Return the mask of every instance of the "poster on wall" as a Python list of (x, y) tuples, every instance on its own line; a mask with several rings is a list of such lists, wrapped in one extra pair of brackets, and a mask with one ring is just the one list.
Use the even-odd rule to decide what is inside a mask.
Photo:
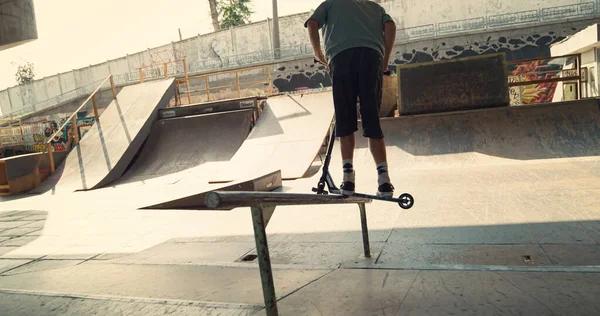
[[(512, 83), (547, 80), (562, 78), (568, 76), (577, 75), (576, 61), (576, 57), (561, 57), (540, 59), (510, 63), (508, 64), (509, 82)], [(553, 99), (559, 83), (555, 82), (544, 82), (519, 86), (520, 104), (533, 104), (550, 103)], [(517, 92), (511, 90), (511, 105), (513, 102), (513, 93)]]

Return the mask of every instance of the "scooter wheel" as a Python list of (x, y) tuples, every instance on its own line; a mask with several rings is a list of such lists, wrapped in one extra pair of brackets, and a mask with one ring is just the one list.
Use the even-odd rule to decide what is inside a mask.
[(399, 197), (400, 202), (398, 203), (401, 208), (404, 209), (409, 209), (413, 207), (414, 203), (414, 199), (411, 194), (405, 193)]

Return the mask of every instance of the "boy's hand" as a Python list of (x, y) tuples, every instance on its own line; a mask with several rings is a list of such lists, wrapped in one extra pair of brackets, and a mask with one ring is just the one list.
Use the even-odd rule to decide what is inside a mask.
[(323, 52), (321, 51), (317, 51), (319, 52), (315, 52), (314, 55), (315, 62), (316, 62), (325, 66), (326, 67), (328, 67), (328, 65), (326, 61), (326, 59)]
[(382, 64), (382, 70), (384, 73), (385, 74), (386, 72), (389, 73), (388, 66), (389, 68), (389, 57), (385, 56), (387, 57), (384, 57)]

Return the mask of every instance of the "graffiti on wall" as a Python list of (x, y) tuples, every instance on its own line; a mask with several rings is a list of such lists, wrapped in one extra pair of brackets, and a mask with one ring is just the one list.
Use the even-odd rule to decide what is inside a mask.
[[(49, 137), (57, 133), (50, 141), (54, 152), (59, 152), (70, 151), (74, 146), (74, 137), (73, 124), (70, 122), (61, 129), (57, 129), (66, 122), (66, 117), (59, 120), (46, 120), (28, 123), (23, 126), (24, 135), (26, 138), (29, 134), (33, 143), (32, 150), (35, 152), (46, 152), (46, 143)], [(92, 118), (77, 118), (78, 131), (81, 140), (94, 124), (95, 118), (91, 117)]]
[(151, 51), (151, 58), (152, 66), (162, 65), (166, 63), (183, 60), (186, 56), (186, 51), (174, 49), (164, 49), (166, 50)]
[[(515, 63), (508, 66), (509, 78), (510, 83), (526, 82), (531, 81), (547, 80), (577, 76), (577, 69), (572, 69), (576, 63), (575, 57), (559, 57)], [(559, 82), (541, 82), (543, 83), (525, 85), (512, 87), (511, 92), (511, 101), (514, 97), (514, 103), (525, 104), (535, 104), (552, 102)]]
[(151, 62), (150, 64), (142, 63), (140, 68), (143, 72), (143, 76), (145, 80), (161, 78), (165, 76), (165, 64), (167, 67), (167, 74), (174, 75), (184, 72), (184, 68), (183, 61), (186, 57), (186, 51), (174, 49), (163, 49), (165, 50), (150, 51)]
[(323, 66), (311, 62), (293, 66), (284, 66), (278, 69), (277, 69), (275, 78), (273, 82), (274, 87), (280, 92), (294, 92), (303, 90), (316, 89), (331, 86), (331, 81), (328, 70)]
[(194, 61), (188, 61), (188, 71), (193, 72), (199, 71), (206, 68), (221, 68), (227, 66), (224, 59), (224, 56), (227, 55), (227, 45), (223, 42), (214, 38), (209, 41), (199, 37), (197, 41), (194, 45), (196, 47), (198, 58)]
[[(503, 52), (507, 54), (507, 61), (514, 61), (531, 59), (550, 56), (550, 46), (581, 30), (581, 28), (573, 27), (564, 27), (559, 30), (550, 30), (546, 32), (527, 35), (506, 36), (483, 34), (476, 40), (474, 36), (468, 37), (458, 37), (446, 40), (426, 41), (396, 46), (397, 50), (392, 58), (392, 64), (410, 64), (446, 60), (454, 58), (466, 57)], [(305, 89), (312, 89), (324, 86), (332, 86), (328, 72), (324, 67), (318, 67), (306, 59), (303, 63), (290, 67), (281, 67), (274, 72), (274, 86), (281, 92), (292, 92)], [(456, 40), (462, 41), (458, 44)]]
[(456, 45), (444, 41), (433, 47), (429, 47), (415, 48), (410, 51), (406, 52), (397, 51), (394, 62), (396, 64), (402, 64), (419, 63), (437, 61), (460, 57), (467, 57), (487, 54), (500, 53), (506, 53), (507, 61), (511, 61), (524, 60), (550, 56), (550, 46), (579, 31), (579, 28), (573, 28), (564, 29), (560, 32), (550, 31), (544, 34), (535, 34), (523, 36), (518, 36), (510, 38), (503, 36), (488, 36), (481, 41), (475, 41), (471, 43)]

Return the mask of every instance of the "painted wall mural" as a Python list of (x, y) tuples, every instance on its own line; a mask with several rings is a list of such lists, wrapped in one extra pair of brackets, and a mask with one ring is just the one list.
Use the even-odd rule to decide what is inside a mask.
[(394, 63), (399, 64), (418, 63), (445, 60), (460, 57), (465, 57), (496, 53), (506, 53), (507, 61), (514, 61), (531, 59), (550, 56), (550, 46), (581, 30), (580, 28), (570, 27), (559, 31), (549, 31), (545, 33), (510, 37), (497, 35), (495, 36), (485, 35), (480, 38), (466, 38), (462, 37), (458, 40), (465, 40), (465, 43), (455, 44), (449, 41), (442, 41), (438, 44), (430, 41), (433, 46), (418, 48), (414, 48), (408, 52), (396, 51)]
[[(560, 57), (513, 63), (508, 66), (509, 82), (514, 83), (521, 83), (530, 81), (551, 80), (578, 76), (575, 57)], [(553, 101), (558, 85), (563, 83), (555, 82), (542, 82), (542, 83), (513, 86), (510, 90), (511, 104), (530, 104), (549, 103)]]
[[(527, 34), (522, 33), (530, 29), (522, 29), (503, 32), (487, 33), (432, 40), (427, 40), (405, 44), (395, 45), (395, 54), (390, 61), (396, 65), (420, 63), (503, 52), (507, 54), (507, 61), (526, 60), (550, 56), (550, 46), (585, 28), (587, 24), (576, 25), (572, 24), (566, 25), (554, 25), (539, 27), (535, 33)], [(294, 92), (306, 89), (312, 89), (332, 86), (327, 69), (314, 65), (311, 58), (300, 62), (281, 65), (274, 69), (274, 86), (281, 92)]]
[(274, 77), (273, 86), (280, 92), (295, 92), (305, 90), (322, 88), (331, 86), (331, 81), (328, 70), (324, 66), (313, 63), (313, 58), (309, 59), (304, 59), (300, 62), (287, 64), (276, 69), (274, 73)]
[[(70, 151), (74, 146), (74, 135), (73, 126), (71, 122), (59, 130), (57, 128), (66, 122), (66, 117), (59, 120), (44, 120), (33, 122), (23, 124), (23, 130), (25, 145), (30, 152), (44, 152), (46, 149), (46, 142), (48, 138), (58, 131), (57, 135), (52, 138), (51, 142), (54, 152), (59, 152)], [(94, 117), (80, 117), (77, 119), (78, 131), (81, 140), (95, 122)]]

